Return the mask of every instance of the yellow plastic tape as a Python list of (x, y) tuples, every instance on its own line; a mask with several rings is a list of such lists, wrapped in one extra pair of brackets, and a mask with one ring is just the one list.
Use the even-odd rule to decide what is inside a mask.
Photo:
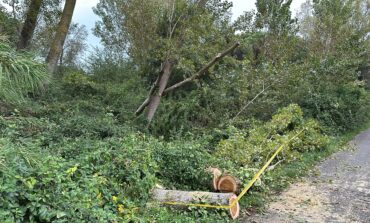
[(229, 205), (221, 205), (201, 204), (184, 203), (180, 202), (161, 202), (162, 204), (173, 205), (191, 206), (196, 207), (216, 208), (221, 209), (229, 209), (235, 205), (236, 205), (238, 201), (242, 198), (253, 185), (257, 179), (261, 176), (277, 155), (281, 152), (286, 145), (300, 135), (304, 130), (305, 129), (303, 129), (290, 139), (279, 147), (266, 163), (264, 165), (254, 176), (248, 183), (235, 200)]

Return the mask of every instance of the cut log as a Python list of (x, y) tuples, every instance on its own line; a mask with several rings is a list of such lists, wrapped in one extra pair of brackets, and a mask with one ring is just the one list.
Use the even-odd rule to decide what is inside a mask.
[(240, 185), (239, 181), (237, 179), (230, 175), (224, 175), (226, 176), (222, 176), (218, 179), (217, 188), (220, 192), (227, 193), (238, 193), (239, 189), (239, 185)]
[(220, 178), (222, 174), (221, 170), (218, 169), (218, 168), (209, 167), (206, 171), (211, 173), (213, 175), (212, 184), (212, 188), (214, 191), (218, 191), (218, 184), (219, 178)]
[[(152, 196), (153, 200), (163, 203), (168, 202), (176, 202), (180, 204), (178, 205), (185, 204), (183, 205), (190, 204), (196, 204), (205, 203), (215, 205), (220, 205), (227, 206), (232, 204), (232, 202), (238, 197), (233, 193), (218, 193), (198, 191), (186, 191), (172, 190), (156, 189), (152, 189)], [(229, 208), (229, 212), (232, 218), (235, 219), (239, 216), (240, 208), (238, 202), (234, 206)]]
[[(231, 217), (233, 220), (237, 218), (239, 215), (240, 211), (240, 207), (238, 202), (237, 202), (231, 207), (230, 208), (229, 212), (231, 216)], [(234, 195), (230, 197), (229, 202), (230, 206), (237, 198), (237, 197), (234, 193)]]

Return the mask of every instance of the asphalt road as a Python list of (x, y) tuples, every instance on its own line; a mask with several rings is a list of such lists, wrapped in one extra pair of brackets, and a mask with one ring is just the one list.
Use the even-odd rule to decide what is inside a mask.
[(266, 223), (304, 222), (315, 223), (327, 222), (332, 223), (370, 223), (370, 129), (356, 136), (350, 144), (352, 149), (336, 153), (317, 166), (319, 173), (317, 176), (308, 177), (299, 182), (292, 185), (286, 191), (274, 198), (274, 201), (270, 203), (266, 213), (249, 217), (243, 219), (242, 222)]

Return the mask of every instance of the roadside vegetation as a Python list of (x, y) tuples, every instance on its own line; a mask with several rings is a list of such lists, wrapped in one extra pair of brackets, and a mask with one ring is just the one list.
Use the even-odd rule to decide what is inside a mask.
[(2, 1), (0, 11), (0, 222), (225, 222), (230, 220), (226, 211), (197, 208), (180, 209), (160, 206), (150, 199), (150, 191), (158, 185), (170, 189), (208, 191), (212, 176), (206, 170), (210, 167), (217, 167), (241, 180), (243, 187), (279, 146), (301, 131), (300, 135), (288, 144), (269, 169), (240, 202), (243, 213), (263, 210), (270, 195), (280, 192), (290, 183), (312, 171), (315, 163), (343, 147), (353, 133), (364, 127), (370, 120), (369, 27), (369, 3), (365, 0), (323, 0), (304, 3), (297, 19), (293, 18), (289, 9), (292, 1), (256, 1), (257, 10), (247, 12), (232, 23), (230, 15), (231, 2), (218, 0), (204, 1), (138, 1), (100, 1), (93, 11), (102, 19), (96, 25), (94, 32), (102, 41), (102, 47), (94, 50), (83, 60), (81, 56), (86, 45), (86, 28), (78, 24), (68, 24), (63, 49), (57, 49), (63, 36), (60, 20), (66, 20), (73, 5), (64, 6), (64, 1), (44, 1), (36, 16), (38, 22), (30, 40), (25, 36), (19, 37), (17, 29), (33, 20), (26, 15), (32, 1), (18, 1), (12, 14), (2, 6), (13, 1)]

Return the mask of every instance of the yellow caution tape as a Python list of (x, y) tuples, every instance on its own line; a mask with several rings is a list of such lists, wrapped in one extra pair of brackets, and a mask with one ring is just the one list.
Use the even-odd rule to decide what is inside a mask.
[(173, 205), (191, 206), (196, 207), (216, 208), (221, 209), (229, 209), (238, 203), (238, 202), (247, 192), (253, 185), (255, 182), (263, 173), (271, 163), (274, 159), (283, 149), (286, 145), (301, 134), (304, 130), (302, 130), (299, 132), (294, 136), (286, 142), (280, 146), (270, 158), (264, 165), (254, 176), (248, 183), (235, 200), (229, 205), (221, 205), (201, 204), (184, 203), (180, 202), (161, 202), (162, 204)]

